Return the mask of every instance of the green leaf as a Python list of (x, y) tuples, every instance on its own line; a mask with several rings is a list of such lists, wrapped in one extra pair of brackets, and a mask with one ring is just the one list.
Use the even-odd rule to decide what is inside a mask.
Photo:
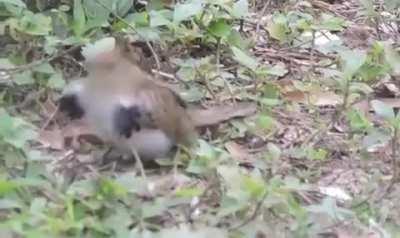
[(333, 16), (333, 15), (326, 14), (322, 14), (322, 19), (321, 23), (318, 28), (331, 31), (339, 31), (343, 30), (346, 22), (345, 19)]
[(390, 10), (394, 10), (399, 7), (400, 7), (400, 2), (397, 0), (384, 0), (384, 3), (386, 7)]
[(280, 62), (275, 65), (271, 67), (270, 67), (266, 70), (268, 74), (268, 75), (272, 75), (276, 76), (281, 77), (287, 74), (288, 73), (288, 69), (287, 69), (285, 64)]
[(169, 25), (171, 24), (172, 12), (169, 10), (163, 9), (165, 10), (155, 11), (151, 11), (149, 12), (150, 20), (150, 25), (151, 27), (155, 27)]
[(199, 140), (199, 147), (196, 149), (195, 154), (200, 157), (204, 157), (210, 159), (215, 159), (216, 157), (216, 152), (214, 147), (205, 141), (203, 140)]
[(14, 75), (14, 82), (18, 85), (26, 85), (33, 84), (35, 82), (30, 71), (25, 71)]
[(277, 40), (282, 43), (288, 41), (289, 37), (290, 29), (288, 25), (288, 21), (286, 16), (281, 14), (276, 16), (275, 16), (271, 22), (270, 20), (267, 26), (267, 29), (271, 37)]
[(147, 12), (138, 12), (140, 13), (136, 13), (130, 14), (125, 18), (127, 22), (128, 22), (135, 25), (133, 26), (140, 27), (147, 27), (149, 24), (149, 14), (148, 16)]
[(364, 147), (367, 151), (373, 149), (374, 151), (377, 147), (381, 147), (383, 145), (387, 145), (392, 138), (390, 137), (392, 137), (388, 132), (383, 130), (375, 129), (376, 130), (371, 130), (371, 132), (366, 136), (364, 136), (362, 143), (363, 149)]
[(237, 18), (242, 18), (248, 16), (249, 12), (249, 5), (247, 0), (240, 0), (236, 2), (235, 2), (233, 6), (232, 12), (231, 12), (234, 17)]
[(4, 109), (0, 109), (0, 137), (4, 141), (19, 149), (22, 149), (26, 143), (30, 140), (34, 139), (37, 135), (34, 129), (34, 127), (22, 119), (17, 117), (13, 117), (8, 114)]
[(159, 30), (156, 28), (146, 27), (136, 28), (137, 33), (143, 38), (149, 41), (160, 41), (160, 39), (161, 39)]
[(0, 3), (10, 4), (15, 5), (19, 7), (26, 8), (26, 4), (21, 0), (0, 0)]
[(365, 62), (367, 58), (367, 55), (365, 51), (357, 50), (344, 50), (340, 52), (339, 51), (343, 65), (343, 70), (346, 78), (347, 77), (352, 77), (360, 68)]
[(278, 160), (281, 157), (282, 151), (278, 146), (272, 143), (268, 143), (267, 146), (268, 154), (266, 155), (266, 159), (274, 160)]
[(270, 129), (275, 125), (275, 121), (274, 118), (271, 117), (266, 115), (260, 115), (257, 119), (257, 124), (260, 128), (269, 130)]
[[(87, 21), (84, 25), (84, 30), (82, 27), (82, 33), (87, 30), (97, 27), (106, 26), (108, 25), (108, 20), (110, 15), (110, 11), (101, 5), (102, 4), (109, 8), (110, 9), (112, 9), (112, 6), (114, 1), (103, 0), (83, 0), (82, 3), (85, 15)], [(96, 1), (99, 1), (101, 4), (100, 4)]]
[(235, 56), (233, 56), (236, 61), (244, 66), (245, 66), (254, 71), (255, 71), (258, 66), (258, 62), (253, 58), (238, 48), (233, 46), (231, 48), (234, 55)]
[(226, 23), (227, 22), (223, 19), (220, 19), (211, 23), (208, 29), (209, 32), (213, 35), (218, 38), (225, 38), (229, 36), (231, 32), (232, 27)]
[(337, 206), (336, 201), (333, 197), (327, 196), (322, 202), (321, 204), (315, 205), (311, 205), (307, 207), (307, 210), (313, 213), (320, 213), (328, 215), (331, 219), (337, 219), (338, 221), (342, 221), (348, 219), (349, 219), (354, 216), (353, 212), (350, 210), (342, 208)]
[(72, 27), (75, 35), (78, 36), (82, 36), (84, 32), (85, 28), (86, 19), (84, 9), (82, 5), (82, 0), (74, 0), (73, 15), (73, 22)]
[(249, 192), (251, 197), (257, 199), (259, 199), (265, 194), (266, 190), (266, 186), (264, 182), (259, 178), (255, 178), (247, 176), (246, 175), (243, 179), (243, 184), (245, 189)]
[(392, 70), (394, 75), (400, 75), (400, 54), (395, 50), (393, 48), (388, 42), (384, 43), (385, 59), (386, 61), (390, 66)]
[(372, 126), (371, 122), (367, 119), (363, 113), (358, 110), (352, 109), (354, 110), (350, 110), (347, 114), (347, 117), (350, 123), (350, 126), (353, 131), (365, 131), (371, 128), (372, 128)]
[(126, 195), (128, 191), (127, 190), (127, 189), (115, 181), (110, 179), (109, 179), (104, 178), (100, 180), (100, 193), (104, 196), (109, 198), (116, 197), (121, 197)]
[(245, 49), (247, 47), (248, 43), (246, 42), (238, 31), (234, 29), (231, 29), (230, 33), (226, 40), (231, 46), (235, 46), (241, 49)]
[(49, 77), (47, 85), (51, 88), (54, 89), (59, 89), (59, 90), (63, 89), (65, 85), (65, 81), (64, 80), (61, 73), (59, 72), (52, 74), (50, 78)]
[[(21, 208), (22, 206), (22, 204), (18, 201), (13, 200), (15, 199), (7, 199), (3, 198), (5, 199), (0, 199), (0, 209), (3, 210), (10, 209)], [(1, 195), (1, 190), (0, 193)], [(0, 183), (1, 185), (1, 181)], [(10, 191), (12, 191), (11, 189)]]
[(114, 3), (116, 6), (111, 9), (114, 9), (118, 16), (122, 17), (126, 15), (131, 8), (132, 8), (134, 1), (130, 0), (117, 0), (119, 1), (114, 1)]
[(323, 160), (327, 158), (327, 156), (328, 152), (325, 150), (320, 148), (318, 149), (311, 148), (307, 148), (307, 157), (312, 160)]
[(177, 191), (176, 191), (175, 195), (178, 197), (190, 198), (194, 197), (199, 196), (203, 193), (203, 190), (199, 188), (193, 187), (189, 188), (181, 188)]
[(372, 100), (371, 103), (371, 105), (377, 115), (383, 118), (390, 120), (395, 118), (395, 115), (392, 107), (389, 106), (381, 101), (377, 100)]
[(9, 193), (14, 191), (15, 190), (19, 187), (20, 187), (20, 184), (14, 181), (6, 180), (0, 180), (0, 196), (3, 196)]
[[(162, 229), (157, 237), (162, 238), (173, 238), (171, 237), (178, 238), (206, 238), (213, 237), (224, 238), (228, 238), (227, 230), (212, 227), (200, 226), (195, 229), (190, 228), (188, 225), (181, 225), (183, 226)], [(134, 237), (144, 237), (141, 235), (137, 235), (139, 236), (131, 236)]]
[(41, 73), (49, 74), (53, 74), (54, 72), (54, 70), (52, 66), (48, 63), (43, 63), (45, 64), (41, 64), (33, 69), (33, 71)]
[(19, 31), (32, 35), (48, 35), (51, 30), (52, 30), (51, 23), (51, 18), (40, 13), (35, 14), (29, 11), (24, 11), (24, 15), (19, 19), (11, 19), (8, 21), (11, 28), (15, 28)]
[(16, 66), (7, 58), (0, 58), (0, 68), (3, 69), (8, 69), (13, 68)]
[(202, 1), (194, 1), (191, 3), (186, 3), (182, 4), (180, 3), (175, 6), (173, 17), (173, 21), (176, 23), (178, 23), (182, 21), (187, 20), (191, 17), (196, 15), (200, 13), (203, 9)]

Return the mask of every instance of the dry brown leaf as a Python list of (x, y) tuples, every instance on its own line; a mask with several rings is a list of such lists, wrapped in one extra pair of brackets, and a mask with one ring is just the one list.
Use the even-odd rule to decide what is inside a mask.
[[(394, 96), (396, 96), (400, 94), (400, 90), (398, 86), (396, 84), (392, 83), (384, 83), (384, 87)], [(389, 96), (391, 95), (386, 95)]]
[(252, 157), (246, 149), (242, 146), (233, 141), (232, 141), (225, 143), (225, 147), (232, 157), (234, 159), (240, 162), (249, 162), (250, 158)]
[(71, 144), (74, 146), (79, 144), (79, 139), (83, 139), (90, 142), (97, 144), (101, 142), (100, 138), (97, 137), (93, 130), (84, 119), (80, 119), (82, 120), (75, 120), (70, 122), (67, 126), (62, 129), (62, 134), (65, 140), (71, 140)]
[(367, 233), (365, 232), (362, 233), (364, 234), (356, 234), (359, 233), (354, 230), (347, 228), (339, 228), (334, 232), (337, 238), (359, 238), (363, 237), (370, 238), (376, 238), (380, 237), (379, 233), (374, 231), (371, 231)]
[(49, 148), (57, 150), (63, 150), (64, 148), (64, 138), (61, 130), (59, 129), (55, 129), (53, 130), (44, 130), (40, 131), (39, 135), (38, 140), (45, 148)]
[(283, 93), (282, 92), (282, 96), (285, 100), (293, 102), (302, 103), (306, 103), (307, 101), (307, 95), (303, 92), (299, 90), (294, 90), (296, 91), (290, 91)]
[(50, 97), (48, 97), (45, 102), (41, 104), (42, 114), (48, 116), (46, 117), (50, 117), (57, 111), (57, 107), (53, 101), (52, 101)]
[(214, 125), (228, 120), (233, 118), (240, 117), (244, 117), (252, 115), (256, 113), (257, 107), (255, 103), (239, 103), (235, 105), (223, 105), (219, 106), (211, 107), (207, 109), (191, 108), (188, 109), (188, 112), (193, 121), (195, 126), (198, 127)]
[(311, 104), (317, 106), (334, 106), (339, 104), (342, 103), (342, 97), (338, 95), (333, 92), (325, 91), (321, 91), (305, 92), (298, 90), (291, 90), (293, 91), (288, 91), (284, 93), (282, 93), (283, 98), (289, 101), (291, 101), (299, 103), (304, 103)]
[(334, 106), (342, 103), (342, 97), (338, 95), (333, 92), (327, 91), (319, 91), (310, 94), (310, 103), (316, 106)]

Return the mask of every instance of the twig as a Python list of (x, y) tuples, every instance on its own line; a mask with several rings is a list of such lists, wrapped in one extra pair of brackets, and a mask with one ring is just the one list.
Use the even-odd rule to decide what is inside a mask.
[(255, 208), (251, 216), (244, 220), (240, 223), (234, 226), (229, 228), (230, 231), (239, 229), (248, 224), (256, 218), (266, 198), (268, 193), (266, 191), (263, 196), (258, 203), (257, 203)]
[(259, 14), (259, 16), (258, 20), (256, 24), (255, 37), (256, 37), (255, 40), (257, 40), (260, 29), (260, 27), (262, 20), (263, 16), (264, 16), (267, 9), (270, 5), (270, 1), (272, 0), (267, 0), (267, 1)]
[(144, 39), (147, 46), (150, 50), (156, 62), (157, 68), (159, 72), (161, 68), (161, 66), (159, 58), (154, 49), (150, 43), (145, 37), (141, 36), (134, 26), (133, 26), (128, 22), (121, 17), (111, 9), (107, 6), (98, 0), (95, 0), (97, 3), (107, 10), (115, 17), (120, 21), (127, 25), (133, 31)]
[(316, 33), (313, 29), (312, 34), (312, 39), (310, 53), (310, 60), (312, 63), (310, 64), (312, 64), (311, 68), (312, 72), (315, 72), (315, 57), (314, 52), (315, 46), (316, 34)]
[(0, 70), (9, 74), (15, 74), (41, 65), (45, 63), (47, 63), (55, 59), (63, 56), (79, 48), (80, 46), (81, 45), (77, 45), (63, 51), (60, 53), (44, 58), (40, 60), (35, 61), (28, 64), (17, 66), (13, 68), (0, 68)]
[(139, 155), (136, 149), (132, 147), (131, 150), (133, 155), (135, 159), (136, 165), (138, 166), (142, 177), (147, 181), (147, 177), (145, 172), (143, 164)]
[(152, 70), (151, 69), (152, 73), (157, 74), (166, 78), (174, 80), (180, 80), (178, 79), (172, 74), (171, 74), (161, 71), (153, 69)]
[(173, 172), (174, 184), (177, 180), (178, 168), (178, 158), (180, 157), (181, 151), (180, 146), (178, 146), (177, 149), (176, 153), (173, 160)]
[(393, 172), (393, 176), (391, 181), (392, 187), (397, 180), (399, 176), (398, 175), (398, 164), (397, 160), (398, 154), (397, 148), (398, 150), (398, 131), (399, 131), (397, 127), (395, 127), (394, 132), (394, 134), (392, 140), (392, 160)]
[[(212, 90), (212, 89), (209, 84), (209, 80), (206, 79), (204, 75), (204, 78), (203, 76), (200, 71), (199, 71), (197, 67), (193, 68), (195, 69), (196, 73), (200, 76), (201, 80), (204, 84), (206, 88), (206, 89), (211, 95), (214, 100), (218, 100), (215, 94)], [(215, 77), (219, 77), (218, 75)]]
[(42, 127), (41, 127), (40, 131), (41, 131), (45, 130), (50, 123), (52, 121), (59, 110), (59, 106), (57, 106), (57, 107), (54, 111), (46, 121)]
[[(190, 88), (190, 84), (182, 79), (176, 75), (171, 74), (161, 71), (157, 71), (159, 70), (151, 69), (152, 73), (159, 75), (166, 78), (175, 80), (183, 84), (186, 88)], [(157, 82), (158, 83), (164, 86), (169, 88), (171, 87), (169, 83), (162, 82), (161, 83), (159, 79)]]

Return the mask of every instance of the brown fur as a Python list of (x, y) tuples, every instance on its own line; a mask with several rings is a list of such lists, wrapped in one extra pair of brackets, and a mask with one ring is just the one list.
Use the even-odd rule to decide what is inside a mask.
[(101, 54), (93, 60), (86, 63), (89, 73), (89, 79), (86, 86), (91, 92), (95, 92), (94, 98), (100, 95), (117, 95), (133, 101), (142, 106), (152, 119), (148, 126), (153, 128), (157, 128), (163, 131), (174, 141), (178, 144), (190, 145), (196, 135), (194, 126), (180, 98), (171, 90), (156, 83), (151, 76), (139, 68), (135, 62), (135, 52), (132, 52), (125, 41), (117, 39), (116, 46), (112, 51)]

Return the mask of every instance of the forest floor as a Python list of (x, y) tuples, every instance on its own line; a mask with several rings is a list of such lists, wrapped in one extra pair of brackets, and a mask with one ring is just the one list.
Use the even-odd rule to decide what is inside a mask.
[[(115, 12), (104, 14), (109, 24), (91, 28), (92, 34), (79, 34), (79, 21), (89, 26), (90, 1), (76, 1), (65, 11), (58, 5), (35, 6), (36, 15), (24, 14), (26, 25), (11, 15), (4, 25), (23, 33), (18, 36), (4, 33), (0, 39), (1, 55), (0, 68), (6, 68), (0, 79), (12, 78), (18, 87), (6, 84), (2, 102), (7, 112), (1, 110), (0, 130), (3, 165), (0, 183), (0, 237), (211, 237), (369, 237), (400, 237), (400, 206), (399, 139), (400, 119), (396, 115), (400, 105), (400, 45), (399, 4), (395, 1), (327, 1), (317, 0), (295, 1), (205, 1), (203, 5), (188, 1), (162, 9), (140, 8), (120, 19)], [(135, 45), (140, 66), (177, 91), (190, 107), (202, 107), (199, 145), (168, 158), (145, 164), (147, 178), (140, 177), (132, 161), (123, 161), (116, 156), (104, 157), (107, 148), (94, 135), (84, 121), (70, 121), (57, 111), (57, 101), (65, 82), (83, 75), (81, 43), (107, 36), (109, 32), (139, 33), (155, 42), (151, 47), (144, 43)], [(7, 11), (17, 14), (15, 9), (27, 6), (1, 1)], [(52, 10), (52, 25), (37, 27)], [(55, 52), (57, 43), (63, 45), (61, 53), (46, 58), (44, 52)], [(74, 19), (66, 27), (74, 32), (63, 28), (66, 19)], [(100, 2), (96, 9), (110, 10)]]

